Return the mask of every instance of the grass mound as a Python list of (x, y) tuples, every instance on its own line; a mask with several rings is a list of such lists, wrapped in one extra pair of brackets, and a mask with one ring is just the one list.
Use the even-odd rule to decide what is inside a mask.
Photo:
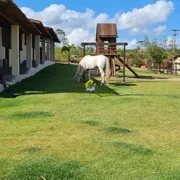
[(32, 160), (25, 162), (22, 163), (15, 168), (9, 175), (10, 176), (5, 177), (4, 180), (38, 180), (36, 179), (42, 180), (46, 179), (47, 180), (77, 180), (81, 179), (82, 175), (80, 171), (80, 164), (77, 162), (64, 162), (66, 163), (57, 160), (49, 159), (35, 159), (37, 160)]

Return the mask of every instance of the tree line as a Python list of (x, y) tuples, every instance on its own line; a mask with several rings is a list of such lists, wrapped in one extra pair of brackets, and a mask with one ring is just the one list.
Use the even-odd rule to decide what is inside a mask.
[[(180, 53), (180, 49), (175, 46), (173, 42), (168, 43), (167, 45), (167, 39), (165, 36), (163, 40), (159, 41), (157, 40), (159, 39), (153, 39), (151, 42), (148, 37), (149, 36), (145, 36), (143, 40), (138, 42), (137, 48), (133, 49), (127, 49), (126, 54), (126, 60), (129, 65), (137, 67), (148, 64), (150, 62), (154, 63), (155, 64), (160, 68), (160, 64), (165, 60), (171, 60), (175, 55), (179, 55)], [(69, 41), (64, 31), (60, 29), (57, 29), (56, 32), (61, 41), (61, 45), (60, 47), (56, 47), (55, 50), (56, 59), (62, 61), (66, 61), (70, 62), (70, 60), (81, 58), (83, 55), (83, 48), (80, 46), (70, 45)], [(86, 50), (86, 54), (90, 54), (95, 53), (95, 47), (87, 47)], [(117, 49), (119, 55), (120, 54), (124, 51), (121, 49)]]

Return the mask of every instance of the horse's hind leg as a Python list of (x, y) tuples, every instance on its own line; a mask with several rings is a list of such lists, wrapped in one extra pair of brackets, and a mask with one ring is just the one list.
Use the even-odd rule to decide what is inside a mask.
[(103, 69), (99, 68), (99, 69), (101, 76), (102, 79), (101, 84), (102, 86), (104, 84), (105, 74)]

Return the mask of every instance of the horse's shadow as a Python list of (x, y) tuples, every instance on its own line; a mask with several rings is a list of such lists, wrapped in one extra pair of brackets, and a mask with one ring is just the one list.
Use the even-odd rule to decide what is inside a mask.
[[(5, 92), (1, 93), (0, 96), (2, 98), (15, 98), (19, 96), (32, 95), (36, 94), (37, 95), (43, 94), (68, 93), (87, 93), (85, 87), (85, 81), (83, 82), (78, 83), (74, 78), (75, 73), (77, 68), (77, 65), (69, 64), (64, 64), (56, 63), (56, 64), (46, 68), (41, 71), (34, 76), (24, 80), (21, 82), (8, 88)], [(101, 96), (104, 94), (114, 95), (118, 95), (118, 93), (108, 86), (106, 85), (101, 86), (100, 84), (101, 82), (95, 79), (93, 79), (96, 83), (96, 89), (95, 93)]]

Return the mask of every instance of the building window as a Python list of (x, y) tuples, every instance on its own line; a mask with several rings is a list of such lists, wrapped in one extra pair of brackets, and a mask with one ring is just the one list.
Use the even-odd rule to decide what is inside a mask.
[(23, 50), (22, 45), (22, 36), (23, 34), (21, 30), (19, 33), (19, 50), (22, 51)]
[(35, 48), (35, 35), (32, 35), (32, 48)]
[(26, 42), (24, 42), (26, 46), (27, 42), (26, 43), (27, 39), (27, 36), (26, 33), (24, 37), (26, 39), (24, 41)]
[(5, 25), (6, 26), (2, 26), (2, 45), (3, 47), (11, 49), (11, 26)]

